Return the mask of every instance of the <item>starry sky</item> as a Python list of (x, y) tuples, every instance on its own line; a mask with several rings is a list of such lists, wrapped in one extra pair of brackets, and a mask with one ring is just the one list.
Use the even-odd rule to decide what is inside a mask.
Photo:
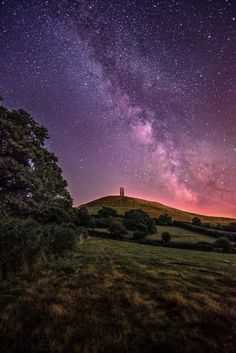
[(47, 145), (58, 157), (71, 194), (76, 205), (110, 194), (118, 194), (120, 184), (124, 186), (126, 195), (153, 200), (185, 210), (213, 215), (236, 216), (236, 86), (235, 82), (236, 66), (235, 50), (236, 46), (236, 2), (232, 0), (90, 0), (82, 1), (65, 0), (53, 1), (8, 0), (0, 2), (0, 94), (4, 99), (4, 104), (10, 108), (23, 108), (32, 114), (38, 122), (47, 126), (51, 138)]

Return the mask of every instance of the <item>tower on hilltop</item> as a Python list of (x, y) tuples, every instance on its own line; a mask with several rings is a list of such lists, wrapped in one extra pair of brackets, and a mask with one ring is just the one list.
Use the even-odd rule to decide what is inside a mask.
[(120, 188), (120, 196), (123, 197), (124, 195), (124, 187), (122, 185)]

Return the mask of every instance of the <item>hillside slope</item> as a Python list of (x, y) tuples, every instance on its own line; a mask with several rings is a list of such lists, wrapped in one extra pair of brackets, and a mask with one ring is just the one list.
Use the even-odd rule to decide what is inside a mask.
[(161, 215), (166, 213), (170, 215), (174, 220), (182, 221), (186, 221), (190, 222), (194, 216), (200, 217), (203, 222), (227, 224), (231, 222), (235, 222), (236, 220), (228, 218), (220, 217), (214, 217), (194, 214), (163, 205), (157, 202), (149, 201), (141, 199), (129, 197), (111, 196), (105, 196), (107, 197), (100, 198), (86, 204), (79, 206), (82, 207), (87, 207), (90, 213), (96, 213), (100, 208), (105, 207), (110, 207), (116, 209), (119, 214), (122, 214), (126, 211), (132, 209), (141, 209), (153, 217), (157, 217)]

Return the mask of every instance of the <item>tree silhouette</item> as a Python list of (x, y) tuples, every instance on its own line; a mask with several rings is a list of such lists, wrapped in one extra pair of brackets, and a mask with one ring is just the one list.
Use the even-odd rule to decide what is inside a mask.
[(10, 111), (1, 105), (0, 108), (0, 194), (1, 200), (0, 205), (0, 209), (3, 214), (9, 214), (15, 216), (30, 216), (41, 219), (54, 210), (63, 208), (65, 210), (72, 207), (72, 200), (66, 188), (67, 184), (62, 175), (62, 171), (57, 164), (58, 160), (56, 156), (45, 148), (45, 142), (48, 137), (48, 133), (45, 127), (39, 125), (25, 110), (16, 110)]
[(171, 234), (170, 233), (165, 231), (166, 232), (162, 232), (161, 237), (162, 241), (166, 243), (170, 241), (171, 239)]
[(194, 217), (192, 220), (192, 224), (198, 226), (202, 225), (201, 224), (201, 219), (198, 217)]

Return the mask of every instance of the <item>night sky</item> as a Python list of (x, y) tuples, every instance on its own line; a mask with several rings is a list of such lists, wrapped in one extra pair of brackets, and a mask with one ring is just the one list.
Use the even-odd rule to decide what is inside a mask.
[(208, 214), (236, 216), (236, 53), (236, 1), (230, 0), (170, 0), (166, 1), (140, 0), (36, 1), (0, 1), (0, 94), (4, 99), (4, 104), (10, 108), (24, 108), (49, 129), (50, 140), (47, 147), (59, 157), (59, 163), (68, 182), (70, 191), (76, 205), (110, 194), (117, 194), (123, 184), (127, 195), (158, 201), (181, 209)]

